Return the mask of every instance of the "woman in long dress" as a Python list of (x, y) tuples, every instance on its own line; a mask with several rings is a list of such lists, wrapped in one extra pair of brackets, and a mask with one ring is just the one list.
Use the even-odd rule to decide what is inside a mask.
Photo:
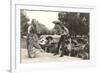
[(27, 42), (28, 56), (29, 58), (33, 58), (36, 57), (37, 53), (41, 53), (39, 52), (43, 50), (42, 49), (38, 42), (37, 30), (36, 25), (36, 21), (33, 19), (31, 24), (29, 25), (28, 29)]

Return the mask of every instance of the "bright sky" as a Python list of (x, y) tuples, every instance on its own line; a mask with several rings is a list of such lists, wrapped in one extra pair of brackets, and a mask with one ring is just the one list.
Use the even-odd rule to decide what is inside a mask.
[(54, 26), (54, 24), (52, 22), (56, 20), (58, 20), (58, 12), (53, 12), (39, 11), (25, 11), (26, 14), (30, 20), (29, 23), (30, 23), (32, 19), (35, 19), (46, 26), (48, 29), (52, 29)]

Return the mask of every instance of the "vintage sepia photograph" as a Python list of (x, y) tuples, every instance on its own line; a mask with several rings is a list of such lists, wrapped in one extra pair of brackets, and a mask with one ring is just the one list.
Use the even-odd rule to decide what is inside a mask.
[(89, 29), (90, 23), (89, 24), (90, 18), (90, 13), (82, 12), (74, 12), (62, 11), (58, 11), (40, 10), (33, 10), (21, 9), (20, 12), (20, 47), (20, 51), (21, 63), (25, 63), (46, 62), (60, 62), (77, 61), (86, 60), (90, 60), (90, 43), (89, 41), (90, 37), (90, 33)]

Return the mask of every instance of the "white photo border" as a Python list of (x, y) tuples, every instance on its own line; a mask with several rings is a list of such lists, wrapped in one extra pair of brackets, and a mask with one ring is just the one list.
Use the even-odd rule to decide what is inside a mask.
[[(23, 4), (15, 4), (15, 7), (13, 8), (14, 10), (12, 12), (11, 27), (11, 38), (12, 36), (11, 40), (12, 44), (11, 42), (11, 72), (14, 73), (12, 72), (29, 71), (33, 71), (34, 68), (34, 71), (38, 71), (39, 68), (39, 70), (54, 69), (63, 69), (70, 68), (75, 67), (73, 68), (78, 67), (78, 68), (81, 67), (87, 67), (96, 65), (95, 58), (96, 58), (95, 55), (96, 46), (94, 45), (96, 44), (95, 41), (95, 9), (94, 7), (88, 8), (83, 7), (79, 6), (81, 7), (74, 6), (70, 7), (71, 6), (54, 6), (50, 5), (52, 6), (41, 5), (37, 5)], [(93, 48), (90, 51), (90, 60), (77, 61), (73, 62), (75, 61), (67, 62), (60, 62), (54, 63), (56, 62), (48, 63), (34, 63), (24, 64), (20, 64), (20, 57), (21, 59), (20, 54), (20, 29), (19, 31), (20, 27), (20, 9), (33, 10), (41, 10), (39, 9), (46, 11), (62, 11), (77, 12), (89, 12), (90, 14), (90, 25), (89, 23), (90, 27), (89, 26), (90, 30), (89, 28), (90, 32), (90, 48)]]

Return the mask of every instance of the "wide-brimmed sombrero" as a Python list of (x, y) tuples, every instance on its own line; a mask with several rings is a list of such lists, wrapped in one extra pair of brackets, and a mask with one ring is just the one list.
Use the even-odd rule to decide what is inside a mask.
[(53, 37), (51, 36), (46, 37), (47, 40), (49, 40), (49, 39), (53, 40)]

